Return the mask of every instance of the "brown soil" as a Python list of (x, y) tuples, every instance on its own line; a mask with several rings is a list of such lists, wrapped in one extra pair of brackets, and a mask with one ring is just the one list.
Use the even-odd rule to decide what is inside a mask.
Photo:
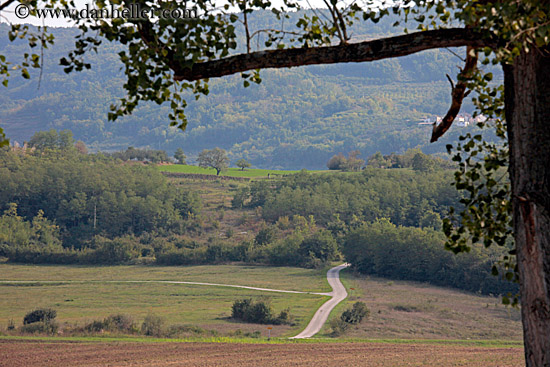
[(478, 366), (489, 367), (521, 366), (523, 362), (523, 350), (519, 348), (491, 348), (470, 346), (415, 344), (358, 343), (327, 344), (323, 343), (295, 344), (234, 344), (212, 343), (118, 343), (110, 342), (82, 343), (23, 341), (1, 340), (0, 345), (0, 367), (75, 366), (81, 367), (98, 366), (149, 366), (153, 367), (176, 366), (357, 366), (377, 367), (382, 366), (463, 366), (474, 367)]

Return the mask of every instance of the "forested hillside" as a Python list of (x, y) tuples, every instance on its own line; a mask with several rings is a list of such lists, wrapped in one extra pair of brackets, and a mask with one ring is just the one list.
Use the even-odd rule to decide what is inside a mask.
[[(375, 168), (370, 165), (361, 172), (340, 172), (310, 173), (304, 170), (292, 175), (256, 179), (250, 182), (228, 181), (211, 182), (198, 179), (168, 179), (148, 164), (122, 160), (123, 157), (84, 153), (80, 143), (75, 144), (69, 132), (53, 132), (34, 134), (32, 149), (0, 148), (0, 262), (76, 264), (151, 263), (169, 265), (210, 264), (237, 262), (319, 268), (336, 261), (349, 261), (356, 271), (390, 278), (423, 281), (484, 293), (500, 293), (515, 289), (515, 285), (491, 276), (491, 267), (507, 249), (486, 249), (474, 243), (471, 253), (456, 257), (444, 249), (444, 236), (439, 230), (450, 206), (461, 208), (460, 196), (451, 186), (453, 169), (448, 167), (449, 162), (410, 151), (398, 158), (402, 168)], [(421, 159), (432, 164), (418, 164)]]
[[(87, 55), (93, 69), (78, 73), (65, 74), (58, 63), (73, 45), (74, 29), (55, 29), (56, 45), (45, 51), (45, 69), (38, 88), (38, 72), (29, 80), (13, 78), (0, 97), (0, 123), (12, 140), (22, 143), (36, 131), (51, 129), (70, 129), (77, 140), (82, 140), (93, 150), (113, 151), (132, 146), (167, 150), (170, 154), (181, 146), (191, 159), (203, 149), (217, 147), (227, 149), (232, 162), (244, 157), (256, 167), (277, 168), (322, 168), (332, 154), (359, 149), (364, 159), (377, 151), (384, 153), (403, 152), (409, 148), (419, 146), (427, 153), (444, 152), (446, 143), (456, 140), (457, 135), (466, 128), (456, 128), (441, 141), (428, 147), (429, 125), (417, 125), (420, 119), (433, 114), (443, 115), (448, 107), (451, 89), (444, 74), (455, 75), (461, 61), (448, 50), (427, 52), (395, 60), (386, 60), (374, 63), (348, 64), (262, 71), (262, 84), (243, 88), (240, 75), (210, 81), (210, 95), (195, 102), (191, 96), (187, 110), (189, 124), (186, 132), (168, 127), (168, 107), (145, 103), (131, 116), (112, 122), (107, 121), (108, 107), (122, 95), (122, 82), (117, 53), (123, 46), (114, 44), (101, 48), (100, 53)], [(362, 22), (352, 31), (355, 41), (394, 32), (389, 20), (377, 25)], [(5, 36), (0, 41), (0, 52), (12, 58), (25, 52), (25, 45), (8, 43)], [(267, 27), (267, 18), (258, 13), (252, 21)], [(7, 32), (7, 26), (0, 24), (0, 32)], [(472, 107), (467, 102), (465, 111)]]

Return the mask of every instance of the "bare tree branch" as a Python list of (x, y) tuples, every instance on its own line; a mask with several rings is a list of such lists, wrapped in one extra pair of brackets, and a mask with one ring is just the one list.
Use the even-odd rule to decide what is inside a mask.
[(451, 93), (452, 97), (451, 106), (439, 125), (434, 124), (434, 126), (430, 142), (435, 142), (449, 129), (460, 110), (463, 99), (469, 95), (470, 91), (466, 91), (467, 86), (465, 81), (472, 76), (477, 64), (477, 54), (472, 46), (468, 46), (466, 51), (467, 54), (464, 69), (459, 73), (458, 80), (455, 86), (451, 78), (447, 75), (452, 87)]
[(17, 1), (18, 0), (8, 0), (0, 4), (0, 11), (4, 9), (13, 3)]
[[(459, 28), (426, 31), (358, 43), (333, 46), (309, 48), (297, 48), (261, 51), (227, 57), (222, 59), (196, 63), (191, 67), (186, 68), (175, 59), (167, 60), (174, 73), (174, 79), (192, 81), (201, 79), (219, 77), (249, 70), (271, 68), (283, 68), (306, 65), (319, 64), (328, 64), (348, 62), (364, 62), (409, 55), (422, 51), (436, 48), (470, 46), (475, 48), (486, 47), (495, 47), (496, 43), (469, 29)], [(182, 63), (186, 60), (182, 59)]]

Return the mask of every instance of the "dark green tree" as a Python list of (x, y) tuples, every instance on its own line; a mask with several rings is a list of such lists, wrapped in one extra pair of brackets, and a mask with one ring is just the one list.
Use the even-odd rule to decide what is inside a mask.
[(263, 246), (273, 242), (276, 236), (276, 230), (274, 226), (263, 226), (255, 237), (255, 243), (260, 246)]
[(349, 171), (360, 171), (363, 166), (365, 162), (364, 160), (359, 158), (360, 152), (357, 150), (348, 153), (348, 156), (343, 166), (344, 170)]
[(330, 170), (339, 170), (343, 169), (347, 161), (346, 157), (341, 153), (338, 154), (333, 156), (332, 156), (328, 162), (327, 163), (327, 168)]
[(175, 160), (176, 158), (177, 163), (183, 165), (187, 164), (186, 161), (186, 156), (182, 148), (179, 148), (175, 151), (174, 156)]
[(57, 149), (62, 150), (66, 150), (72, 148), (74, 145), (74, 141), (73, 137), (72, 132), (68, 130), (64, 130), (59, 132), (54, 129), (47, 131), (41, 131), (37, 132), (33, 135), (29, 141), (29, 146), (36, 149), (41, 151), (47, 149), (53, 150)]
[(326, 230), (322, 230), (305, 239), (299, 245), (298, 253), (303, 260), (303, 263), (310, 266), (315, 265), (316, 260), (321, 264), (325, 264), (338, 258), (339, 253), (337, 244), (331, 233)]
[(422, 153), (418, 153), (413, 157), (412, 162), (412, 166), (413, 170), (421, 172), (429, 172), (433, 171), (435, 164), (433, 160), (428, 156)]

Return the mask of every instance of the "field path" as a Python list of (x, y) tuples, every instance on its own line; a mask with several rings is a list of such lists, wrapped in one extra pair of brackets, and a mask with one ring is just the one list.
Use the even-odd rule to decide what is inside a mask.
[(330, 269), (327, 273), (327, 279), (333, 290), (329, 295), (333, 297), (323, 304), (314, 315), (307, 327), (300, 333), (292, 338), (293, 339), (309, 338), (318, 333), (327, 320), (330, 313), (335, 306), (347, 297), (347, 293), (339, 277), (339, 272), (343, 269), (349, 266), (349, 264), (344, 264)]
[(35, 283), (46, 284), (50, 283), (54, 284), (95, 283), (151, 283), (174, 284), (199, 285), (207, 286), (226, 287), (246, 289), (270, 292), (302, 294), (307, 294), (327, 296), (332, 296), (334, 292), (312, 292), (302, 291), (284, 290), (238, 285), (228, 284), (208, 283), (202, 282), (180, 281), (156, 280), (56, 280), (52, 281), (30, 280), (21, 281), (17, 280), (12, 280), (8, 281), (4, 280), (0, 280), (0, 284)]
[(178, 281), (156, 281), (138, 280), (136, 281), (108, 281), (106, 282), (141, 283), (157, 283), (178, 284), (199, 285), (212, 286), (227, 287), (247, 289), (254, 290), (270, 292), (286, 293), (303, 294), (308, 294), (328, 296), (332, 296), (332, 292), (328, 293), (312, 292), (299, 291), (285, 290), (265, 288), (238, 285), (228, 284), (208, 283), (200, 282)]

